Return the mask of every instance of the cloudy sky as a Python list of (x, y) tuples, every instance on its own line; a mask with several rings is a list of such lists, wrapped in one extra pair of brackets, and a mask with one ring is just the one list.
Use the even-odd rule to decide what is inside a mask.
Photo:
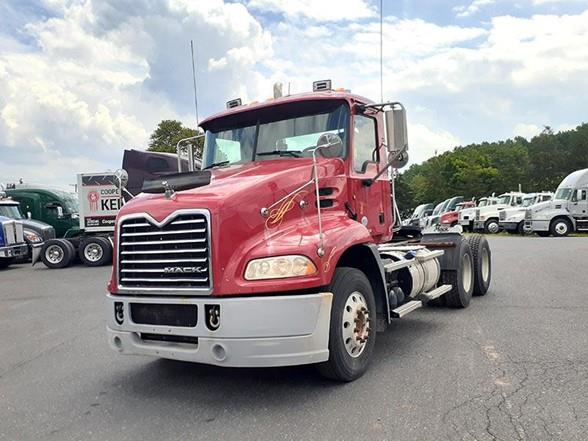
[[(244, 102), (269, 98), (274, 82), (290, 83), (292, 92), (309, 91), (313, 80), (331, 78), (335, 85), (379, 100), (379, 0), (0, 0), (0, 183), (22, 177), (28, 181), (64, 185), (74, 182), (75, 172), (113, 170), (120, 166), (123, 148), (145, 148), (151, 131), (161, 119), (178, 119), (191, 126), (195, 125), (189, 45), (191, 38), (196, 44), (200, 115), (205, 116), (223, 109), (225, 101), (240, 96)], [(384, 0), (384, 98), (403, 101), (408, 110), (412, 160), (418, 162), (457, 145), (538, 133), (545, 124), (564, 131), (588, 120), (588, 0)]]

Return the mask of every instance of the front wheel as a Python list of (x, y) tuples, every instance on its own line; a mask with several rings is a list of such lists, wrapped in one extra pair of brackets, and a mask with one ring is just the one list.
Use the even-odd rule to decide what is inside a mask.
[(500, 228), (498, 221), (495, 219), (489, 219), (485, 222), (484, 227), (484, 232), (487, 234), (496, 234), (499, 232)]
[(550, 229), (550, 233), (555, 237), (565, 237), (571, 232), (572, 228), (571, 222), (567, 219), (563, 218), (559, 218), (551, 222)]
[(41, 251), (41, 259), (48, 268), (55, 269), (68, 267), (71, 262), (75, 254), (75, 249), (66, 239), (51, 239), (45, 243)]
[(324, 376), (333, 380), (349, 382), (358, 378), (367, 370), (375, 342), (376, 310), (375, 300), (371, 285), (364, 273), (354, 268), (341, 267), (336, 269), (329, 291), (333, 293), (329, 337), (329, 360), (317, 366), (320, 373)]

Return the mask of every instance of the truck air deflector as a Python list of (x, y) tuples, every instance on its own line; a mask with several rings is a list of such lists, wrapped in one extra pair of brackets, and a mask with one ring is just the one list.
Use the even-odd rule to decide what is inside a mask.
[(142, 188), (142, 192), (147, 193), (153, 193), (157, 194), (161, 193), (165, 193), (168, 188), (171, 188), (176, 191), (180, 191), (192, 189), (208, 185), (211, 180), (211, 171), (198, 171), (182, 173), (176, 173), (168, 175), (156, 179), (144, 180)]

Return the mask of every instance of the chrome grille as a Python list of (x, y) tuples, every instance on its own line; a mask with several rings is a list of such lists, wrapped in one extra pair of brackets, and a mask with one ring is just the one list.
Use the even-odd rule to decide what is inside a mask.
[(528, 220), (532, 220), (532, 213), (531, 209), (527, 209), (525, 212), (525, 219)]
[(499, 212), (499, 220), (502, 221), (506, 220), (506, 212), (503, 210)]
[(135, 215), (121, 218), (118, 228), (118, 274), (119, 288), (122, 292), (137, 293), (152, 293), (171, 294), (182, 293), (209, 294), (211, 286), (210, 251), (210, 227), (208, 212), (200, 210), (194, 211), (181, 210), (171, 215), (160, 224), (146, 215)]
[(480, 209), (476, 209), (475, 214), (475, 220), (480, 220)]
[(16, 230), (16, 222), (14, 221), (6, 221), (2, 223), (2, 224), (5, 240), (5, 245), (9, 246), (13, 245), (17, 243)]

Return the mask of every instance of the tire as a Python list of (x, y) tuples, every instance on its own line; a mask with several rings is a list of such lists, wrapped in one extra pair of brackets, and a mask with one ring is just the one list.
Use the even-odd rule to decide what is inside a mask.
[(549, 231), (536, 231), (536, 234), (541, 237), (549, 237), (550, 233)]
[[(320, 374), (330, 379), (346, 382), (352, 381), (362, 376), (368, 367), (375, 342), (376, 332), (376, 307), (375, 300), (371, 285), (364, 273), (354, 268), (341, 267), (336, 269), (329, 290), (333, 295), (329, 335), (329, 360), (316, 366)], [(362, 326), (362, 332), (366, 340), (353, 342), (349, 335), (355, 336), (357, 333), (352, 326)], [(353, 318), (364, 321), (357, 325), (351, 322)], [(362, 307), (367, 309), (367, 313), (358, 308)]]
[(41, 259), (48, 268), (55, 269), (64, 268), (70, 265), (71, 262), (75, 255), (75, 250), (72, 244), (64, 239), (52, 239), (44, 243), (41, 252)]
[(4, 269), (8, 267), (13, 263), (14, 259), (12, 258), (4, 258), (0, 259), (0, 269)]
[(550, 234), (555, 237), (565, 237), (569, 235), (573, 228), (571, 223), (568, 219), (564, 218), (557, 218), (552, 221), (550, 225)]
[(524, 221), (520, 221), (518, 225), (517, 226), (517, 230), (516, 230), (519, 235), (525, 235), (524, 225)]
[(95, 237), (91, 237), (87, 239), (83, 239), (80, 243), (78, 253), (80, 259), (86, 266), (102, 266), (111, 263), (113, 250), (109, 240), (105, 237), (97, 236)]
[(500, 230), (500, 228), (498, 220), (491, 218), (486, 221), (484, 225), (484, 233), (489, 234), (497, 234)]
[(458, 270), (447, 270), (443, 271), (441, 276), (443, 284), (451, 284), (453, 289), (445, 294), (446, 305), (453, 308), (466, 308), (470, 303), (473, 292), (475, 279), (474, 275), (472, 253), (470, 246), (467, 240), (463, 239), (459, 245), (458, 255), (459, 263)]
[(487, 239), (481, 235), (468, 236), (468, 240), (472, 254), (474, 278), (473, 296), (482, 296), (486, 294), (490, 286), (491, 280), (491, 272), (492, 268), (491, 259), (491, 251)]

